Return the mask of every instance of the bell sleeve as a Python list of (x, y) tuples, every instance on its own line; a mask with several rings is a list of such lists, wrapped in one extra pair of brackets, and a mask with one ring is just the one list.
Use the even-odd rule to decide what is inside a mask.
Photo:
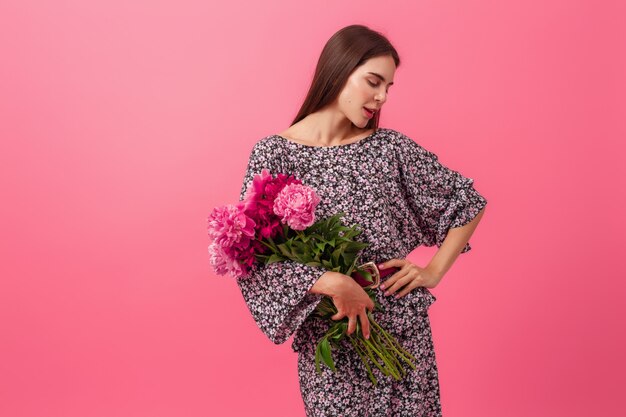
[[(401, 184), (407, 198), (410, 211), (414, 217), (422, 243), (426, 246), (441, 246), (447, 235), (449, 229), (463, 226), (471, 221), (486, 206), (487, 201), (473, 186), (474, 180), (464, 176), (460, 173), (447, 167), (439, 162), (437, 155), (427, 150), (407, 136), (401, 134), (399, 146), (397, 153)], [(465, 253), (473, 248), (468, 241), (460, 253)]]
[[(236, 280), (249, 310), (261, 331), (275, 344), (281, 344), (287, 341), (314, 310), (322, 299), (324, 295), (307, 292), (314, 284), (327, 270), (326, 268), (306, 265), (289, 260), (267, 264), (255, 263), (246, 277)], [(279, 157), (273, 154), (277, 151), (259, 141), (252, 149), (244, 178), (239, 200), (244, 200), (247, 189), (255, 175), (260, 173), (263, 168), (268, 169), (275, 176), (279, 171)]]

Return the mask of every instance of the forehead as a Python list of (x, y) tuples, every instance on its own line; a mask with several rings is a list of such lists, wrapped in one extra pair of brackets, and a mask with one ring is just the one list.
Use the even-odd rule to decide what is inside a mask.
[(395, 62), (391, 56), (378, 56), (370, 59), (354, 70), (354, 75), (363, 76), (375, 76), (371, 73), (379, 74), (384, 78), (386, 82), (393, 82), (393, 78), (396, 70)]

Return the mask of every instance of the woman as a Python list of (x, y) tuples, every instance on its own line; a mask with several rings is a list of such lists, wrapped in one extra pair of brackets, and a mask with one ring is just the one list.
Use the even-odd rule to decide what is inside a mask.
[[(427, 308), (437, 299), (427, 290), (436, 286), (459, 254), (471, 249), (468, 241), (481, 218), (487, 201), (473, 187), (473, 180), (440, 164), (437, 156), (400, 132), (387, 128), (378, 128), (380, 113), (400, 61), (396, 51), (384, 36), (362, 25), (351, 25), (340, 30), (328, 41), (320, 57), (309, 93), (291, 126), (283, 132), (260, 139), (252, 149), (240, 196), (242, 201), (253, 176), (265, 169), (294, 175), (315, 190), (322, 199), (315, 212), (319, 220), (344, 211), (343, 222), (347, 227), (359, 223), (362, 232), (357, 239), (370, 244), (362, 251), (361, 262), (374, 261), (382, 268), (399, 267), (399, 271), (387, 278), (377, 290), (376, 296), (384, 311), (376, 309), (364, 290), (350, 277), (318, 267), (286, 261), (256, 266), (247, 279), (237, 281), (244, 298), (258, 326), (275, 344), (281, 344), (295, 333), (292, 349), (298, 353), (299, 382), (307, 416), (441, 416), (438, 374)], [(399, 381), (383, 375), (376, 367), (372, 369), (379, 384), (372, 384), (358, 354), (347, 341), (343, 348), (332, 352), (337, 369), (335, 373), (324, 365), (320, 376), (315, 370), (315, 346), (328, 328), (328, 324), (311, 314), (324, 295), (331, 296), (339, 312), (332, 319), (349, 318), (348, 334), (354, 333), (358, 319), (365, 337), (369, 337), (367, 311), (408, 350), (416, 357), (416, 368)], [(427, 267), (417, 266), (404, 258), (419, 245), (440, 247)]]

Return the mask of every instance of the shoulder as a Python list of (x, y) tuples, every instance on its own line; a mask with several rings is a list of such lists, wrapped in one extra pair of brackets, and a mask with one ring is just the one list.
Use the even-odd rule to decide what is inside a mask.
[(269, 169), (270, 171), (274, 171), (282, 169), (282, 162), (285, 157), (285, 150), (280, 141), (275, 135), (268, 135), (259, 139), (248, 148), (248, 164), (252, 167), (260, 167)]
[(379, 128), (379, 131), (386, 135), (388, 141), (394, 148), (397, 154), (401, 157), (406, 154), (425, 157), (436, 158), (435, 154), (424, 147), (410, 136), (398, 130), (387, 128)]
[(396, 145), (405, 146), (412, 143), (417, 145), (417, 142), (410, 137), (404, 133), (398, 130), (390, 128), (379, 128), (378, 131), (379, 132), (387, 137), (390, 142)]
[(281, 144), (278, 135), (271, 134), (260, 138), (253, 142), (250, 148), (251, 154), (268, 154), (275, 153)]

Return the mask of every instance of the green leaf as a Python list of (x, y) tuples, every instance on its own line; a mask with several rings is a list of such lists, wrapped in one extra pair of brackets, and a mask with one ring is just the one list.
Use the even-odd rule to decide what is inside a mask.
[(295, 241), (297, 242), (293, 242), (292, 248), (291, 248), (293, 253), (301, 255), (303, 254), (307, 254), (311, 251), (309, 245), (305, 244), (306, 243)]
[(315, 362), (316, 370), (318, 374), (321, 374), (320, 364), (321, 356), (321, 340), (317, 345), (315, 355)]
[(330, 369), (334, 372), (336, 371), (333, 360), (331, 354), (331, 348), (327, 338), (325, 336), (322, 340), (321, 345), (321, 355), (324, 362), (328, 365)]
[(368, 282), (373, 283), (373, 280), (372, 275), (368, 270), (362, 269), (358, 271), (361, 273), (361, 274)]
[(332, 262), (336, 265), (339, 264), (339, 259), (342, 253), (342, 252), (341, 248), (339, 248), (334, 251), (333, 252), (331, 258)]
[(290, 247), (289, 246), (289, 241), (288, 241), (283, 244), (278, 245), (278, 247), (280, 251), (284, 256), (289, 258), (293, 256), (293, 254)]
[(269, 264), (276, 262), (280, 262), (281, 261), (285, 258), (277, 254), (272, 254), (267, 260), (266, 262)]
[(337, 333), (333, 334), (332, 339), (333, 341), (338, 342), (343, 338), (344, 334), (341, 332), (335, 332)]
[(327, 260), (322, 260), (322, 265), (328, 269), (332, 269), (334, 268), (333, 263)]

